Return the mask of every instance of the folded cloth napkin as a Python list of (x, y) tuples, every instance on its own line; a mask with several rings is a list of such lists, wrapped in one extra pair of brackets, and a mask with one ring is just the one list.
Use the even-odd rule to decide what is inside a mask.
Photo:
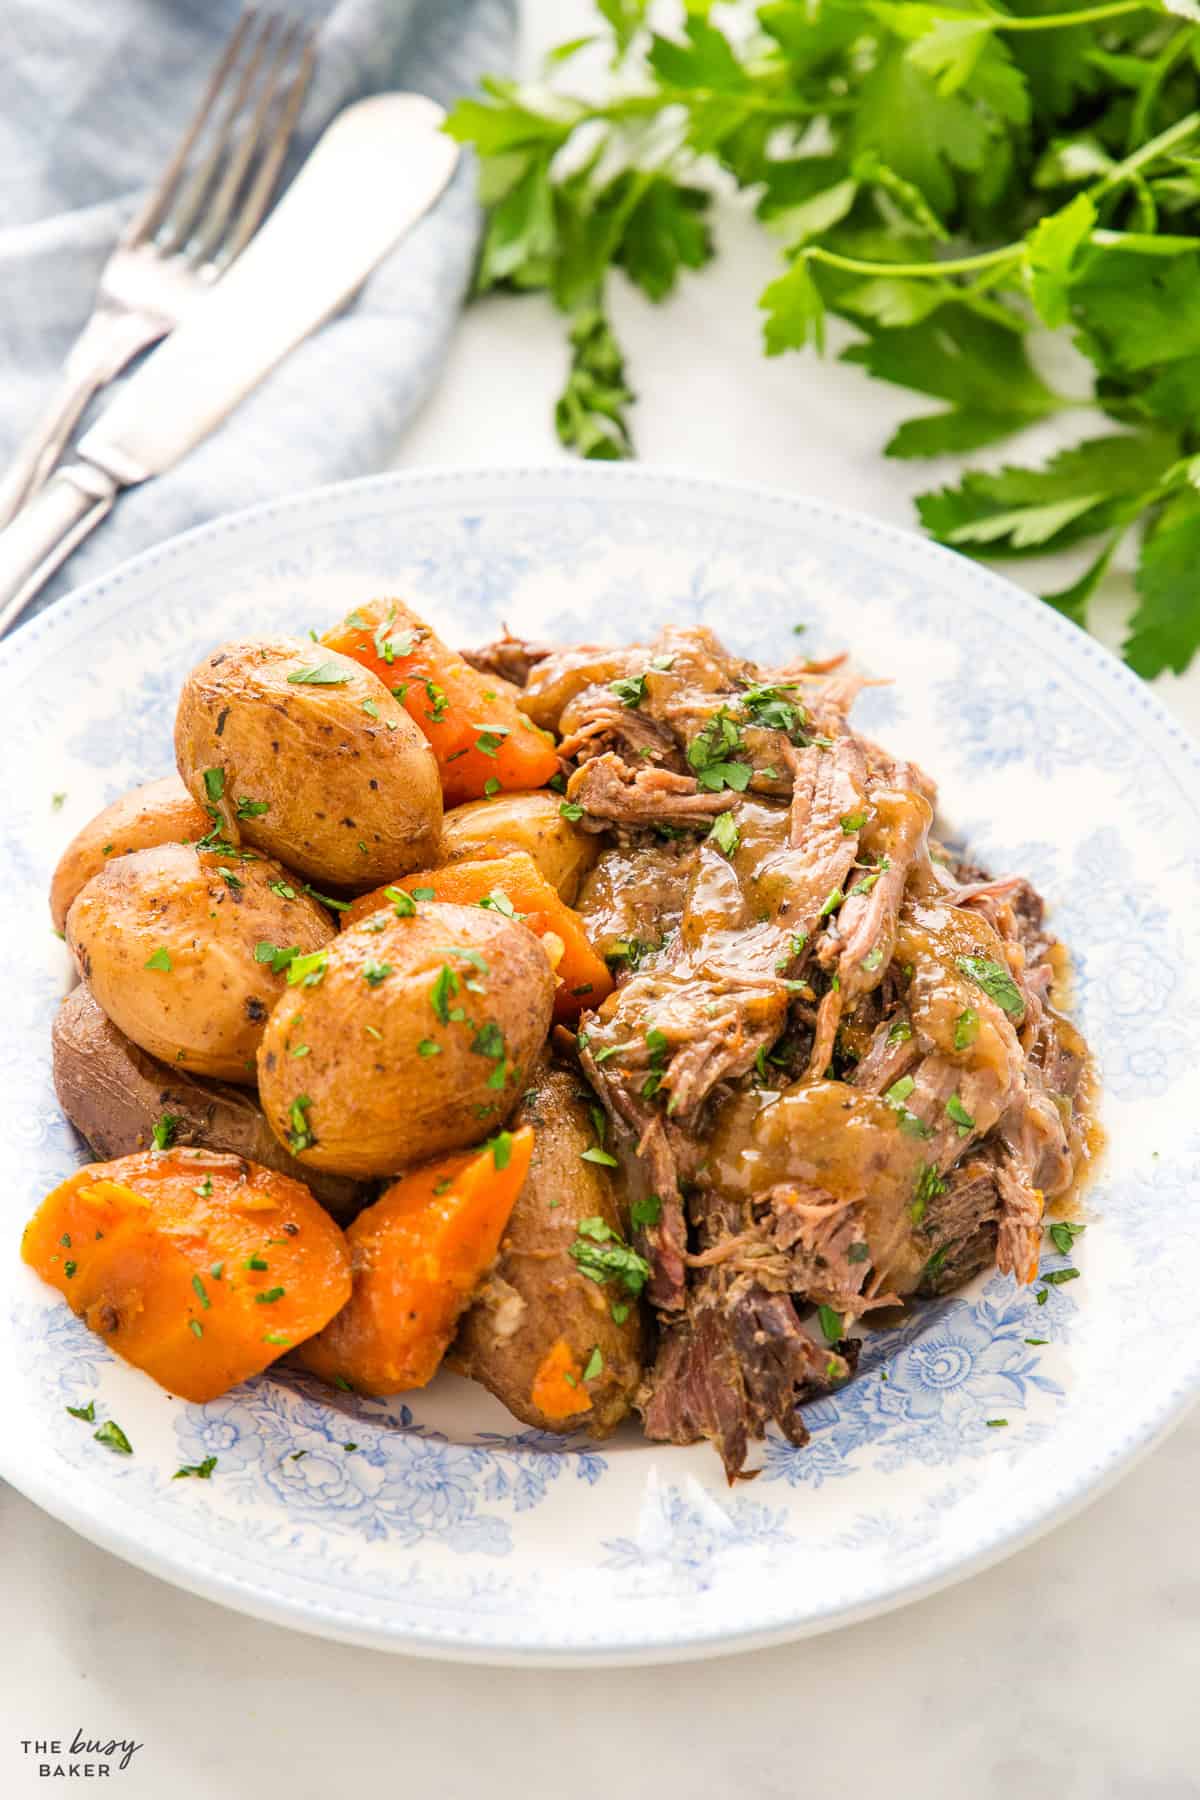
[[(235, 0), (6, 0), (0, 81), (0, 464), (7, 460), (47, 400), (70, 343), (89, 315), (101, 267), (139, 198), (158, 177), (242, 8)], [(111, 517), (64, 565), (25, 616), (134, 553), (222, 512), (319, 483), (380, 470), (437, 375), (469, 279), (477, 229), (472, 170), (465, 158), (442, 200), (370, 279), (351, 306), (294, 351), (216, 432), (169, 473), (121, 496)], [(507, 67), (513, 46), (515, 0), (279, 0), (290, 16), (319, 26), (317, 66), (285, 171), (285, 181), (342, 107), (365, 95), (395, 89), (420, 91), (447, 105), (486, 73)], [(372, 204), (376, 196), (347, 194), (347, 205)]]

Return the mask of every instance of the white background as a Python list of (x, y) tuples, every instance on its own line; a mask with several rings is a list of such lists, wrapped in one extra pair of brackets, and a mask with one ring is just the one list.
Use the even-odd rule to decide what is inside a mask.
[[(1193, 1418), (1131, 1476), (1074, 1522), (972, 1582), (881, 1620), (776, 1651), (665, 1670), (522, 1672), (424, 1664), (289, 1635), (179, 1593), (96, 1550), (0, 1486), (0, 1800), (21, 1800), (67, 1786), (39, 1781), (20, 1740), (49, 1736), (133, 1737), (145, 1746), (99, 1790), (129, 1800), (324, 1800), (333, 1795), (642, 1800), (666, 1795), (784, 1797), (872, 1792), (909, 1800), (1181, 1800), (1200, 1795), (1200, 1555), (1194, 1518), (1200, 1483), (1200, 1422)], [(831, 361), (762, 358), (754, 300), (776, 265), (758, 227), (727, 207), (718, 215), (722, 258), (662, 310), (622, 293), (615, 313), (640, 398), (635, 424), (642, 458), (818, 494), (908, 526), (912, 494), (952, 476), (953, 465), (888, 464), (877, 453), (896, 421), (923, 406)], [(496, 299), (474, 307), (463, 320), (439, 391), (401, 448), (396, 465), (544, 462), (559, 455), (548, 419), (564, 364), (560, 328), (539, 298)], [(588, 28), (584, 0), (527, 0), (527, 52)], [(1200, 726), (1200, 675), (1157, 683), (1166, 701), (1194, 731)], [(1029, 434), (1012, 454), (1026, 458), (1069, 438), (1081, 421)], [(1111, 638), (1130, 586), (1119, 574), (1103, 595), (1102, 629)], [(1008, 571), (1035, 588), (1045, 572), (1026, 562)], [(1147, 1293), (1143, 1329), (1153, 1330), (1153, 1293)]]

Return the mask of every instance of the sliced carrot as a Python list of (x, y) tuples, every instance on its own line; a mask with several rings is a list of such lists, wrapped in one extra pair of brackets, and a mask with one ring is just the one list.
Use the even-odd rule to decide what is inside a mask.
[(353, 1293), (348, 1303), (323, 1331), (301, 1347), (296, 1360), (324, 1380), (346, 1383), (363, 1393), (386, 1395), (426, 1385), (435, 1374), (462, 1314), (496, 1255), (503, 1231), (527, 1173), (534, 1140), (533, 1128), (526, 1126), (511, 1134), (504, 1133), (478, 1151), (442, 1158), (406, 1172), (354, 1221), (347, 1234), (353, 1263)]
[(590, 1410), (592, 1401), (583, 1382), (581, 1368), (566, 1338), (558, 1338), (546, 1353), (538, 1367), (530, 1391), (529, 1402), (532, 1407), (551, 1421), (563, 1420)]
[(79, 1170), (45, 1198), (23, 1235), (22, 1256), (112, 1348), (172, 1392), (194, 1402), (210, 1401), (264, 1368), (328, 1322), (350, 1296), (350, 1261), (343, 1233), (301, 1182), (224, 1152), (182, 1148), (176, 1151), (142, 1152)]
[[(497, 893), (503, 896), (525, 924), (545, 941), (558, 977), (553, 1014), (562, 1023), (576, 1020), (582, 1011), (596, 1008), (614, 986), (608, 968), (591, 945), (578, 914), (568, 907), (526, 852), (513, 852), (490, 859), (455, 863), (438, 870), (407, 874), (391, 885), (419, 898), (469, 905), (484, 902)], [(384, 887), (357, 898), (342, 916), (343, 929), (361, 922), (369, 914), (391, 905)], [(561, 959), (555, 961), (553, 939), (562, 945)]]
[(552, 738), (522, 714), (508, 685), (478, 672), (438, 637), (428, 625), (399, 600), (383, 599), (362, 604), (322, 637), (322, 643), (372, 669), (397, 696), (433, 748), (440, 770), (447, 807), (505, 790), (542, 788), (559, 769)]

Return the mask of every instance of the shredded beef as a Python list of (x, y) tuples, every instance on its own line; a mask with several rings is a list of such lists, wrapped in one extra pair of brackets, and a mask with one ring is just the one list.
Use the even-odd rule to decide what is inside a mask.
[[(536, 724), (559, 731), (569, 797), (605, 844), (578, 902), (588, 933), (615, 972), (614, 992), (579, 1024), (578, 1058), (608, 1116), (637, 1225), (633, 1245), (650, 1266), (646, 1291), (659, 1325), (658, 1353), (638, 1398), (648, 1437), (669, 1442), (713, 1441), (732, 1480), (769, 1423), (802, 1445), (802, 1404), (852, 1376), (858, 1349), (851, 1322), (916, 1295), (942, 1295), (992, 1264), (1027, 1282), (1037, 1270), (1045, 1201), (1071, 1190), (1085, 1152), (1087, 1046), (1053, 1004), (1064, 965), (1037, 894), (1021, 876), (991, 876), (930, 840), (938, 792), (929, 775), (851, 730), (847, 715), (863, 681), (836, 660), (763, 670), (727, 652), (709, 630), (669, 629), (649, 644), (549, 651), (501, 639), (487, 666), (524, 682), (522, 704)], [(976, 972), (989, 966), (1012, 977), (1002, 1002)]]

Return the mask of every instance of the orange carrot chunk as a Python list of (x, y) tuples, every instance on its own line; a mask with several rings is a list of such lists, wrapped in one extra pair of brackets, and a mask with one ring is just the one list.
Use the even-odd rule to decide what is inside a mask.
[(441, 774), (444, 799), (448, 807), (503, 791), (542, 788), (559, 769), (552, 738), (522, 714), (508, 685), (475, 670), (400, 600), (384, 599), (362, 604), (322, 637), (321, 642), (373, 670), (396, 695), (433, 748)]
[(513, 1133), (501, 1133), (478, 1151), (446, 1157), (407, 1171), (355, 1220), (348, 1232), (353, 1268), (353, 1295), (330, 1325), (300, 1348), (297, 1361), (324, 1380), (346, 1384), (366, 1394), (387, 1395), (426, 1385), (435, 1374), (463, 1313), (498, 1252), (500, 1239), (528, 1170), (535, 1134), (530, 1126)]
[[(527, 852), (511, 852), (492, 859), (456, 863), (439, 870), (407, 874), (390, 885), (415, 897), (465, 905), (487, 903), (505, 910), (505, 901), (522, 922), (546, 942), (558, 976), (553, 1017), (560, 1022), (573, 1022), (582, 1011), (596, 1008), (614, 987), (609, 969), (590, 944), (579, 915), (567, 906)], [(372, 913), (393, 905), (384, 887), (358, 897), (342, 916), (343, 929), (360, 922)], [(555, 963), (553, 938), (562, 946), (562, 955)]]
[(22, 1244), (23, 1259), (66, 1297), (73, 1310), (121, 1356), (185, 1399), (202, 1404), (257, 1373), (329, 1321), (350, 1296), (350, 1260), (343, 1233), (301, 1182), (224, 1152), (184, 1149), (141, 1152), (79, 1170), (46, 1197), (26, 1229)]
[(564, 1420), (591, 1410), (592, 1401), (583, 1382), (581, 1367), (565, 1338), (558, 1338), (546, 1353), (536, 1371), (529, 1398), (532, 1407), (551, 1421)]

